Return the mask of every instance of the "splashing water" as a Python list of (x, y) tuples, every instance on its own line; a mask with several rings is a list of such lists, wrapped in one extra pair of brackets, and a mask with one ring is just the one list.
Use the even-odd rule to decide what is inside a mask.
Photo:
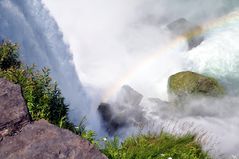
[[(214, 27), (211, 31), (207, 33), (207, 38), (200, 46), (193, 50), (189, 52), (187, 57), (189, 62), (191, 62), (190, 66), (192, 70), (197, 72), (204, 73), (209, 74), (207, 75), (213, 76), (221, 80), (228, 89), (228, 90), (236, 94), (239, 90), (238, 83), (239, 85), (239, 48), (238, 44), (239, 38), (238, 39), (239, 31), (239, 11), (235, 11), (219, 19), (224, 24), (220, 27)], [(231, 17), (230, 21), (226, 18)], [(210, 27), (209, 25), (205, 27)]]
[[(177, 110), (163, 106), (158, 105), (147, 100), (142, 103), (144, 107), (148, 121), (155, 122), (162, 126), (168, 123), (175, 126), (176, 131), (188, 131), (188, 130), (176, 125), (183, 125), (185, 123), (193, 123), (193, 128), (202, 128), (198, 132), (202, 131), (203, 134), (205, 129), (207, 133), (206, 138), (210, 138), (211, 142), (216, 145), (211, 145), (217, 158), (222, 154), (227, 158), (233, 154), (237, 157), (239, 154), (236, 148), (239, 144), (239, 141), (237, 137), (239, 130), (239, 120), (238, 116), (239, 110), (239, 100), (238, 96), (239, 84), (239, 47), (237, 43), (239, 34), (239, 11), (235, 11), (222, 17), (216, 21), (214, 25), (218, 27), (204, 26), (207, 31), (205, 34), (206, 38), (202, 44), (190, 51), (180, 52), (184, 60), (183, 70), (190, 70), (208, 75), (216, 78), (224, 85), (227, 90), (228, 95), (222, 99), (215, 100), (210, 99), (196, 100), (186, 106), (180, 110)], [(218, 26), (216, 23), (221, 23)]]
[[(41, 66), (51, 67), (54, 78), (59, 82), (64, 94), (71, 105), (71, 118), (77, 122), (79, 113), (88, 114), (89, 125), (100, 133), (96, 108), (106, 92), (110, 92), (108, 96), (114, 96), (118, 88), (124, 84), (128, 84), (144, 95), (144, 99), (140, 105), (148, 122), (157, 124), (161, 127), (170, 123), (174, 125), (183, 125), (183, 123), (193, 122), (194, 127), (202, 129), (215, 139), (211, 144), (215, 144), (214, 149), (215, 153), (229, 155), (238, 155), (239, 140), (237, 136), (239, 132), (238, 86), (239, 80), (239, 48), (237, 44), (239, 32), (239, 12), (235, 9), (239, 4), (238, 0), (210, 0), (189, 0), (183, 3), (173, 0), (133, 0), (129, 1), (119, 0), (114, 1), (108, 0), (103, 1), (97, 0), (53, 0), (49, 1), (43, 0), (44, 4), (48, 7), (55, 20), (51, 17), (40, 0), (1, 0), (0, 5), (0, 38), (8, 38), (21, 44), (23, 54), (22, 59), (30, 64), (35, 63)], [(208, 99), (202, 99), (191, 103), (181, 110), (167, 107), (148, 100), (148, 96), (167, 100), (167, 80), (170, 75), (183, 70), (190, 70), (210, 75), (218, 79), (227, 89), (230, 95), (216, 101)], [(204, 28), (205, 39), (202, 44), (187, 52), (187, 40), (181, 38), (175, 42), (175, 38), (165, 26), (175, 20), (183, 17), (194, 23), (199, 24)], [(216, 22), (226, 22), (215, 27), (209, 25), (212, 20)], [(155, 53), (160, 54), (148, 62), (143, 62)], [(177, 131), (185, 131), (185, 128), (178, 126)], [(71, 45), (64, 44), (63, 38)], [(117, 89), (112, 89), (115, 85)], [(63, 36), (60, 30), (65, 34)], [(56, 24), (55, 19), (60, 28)]]

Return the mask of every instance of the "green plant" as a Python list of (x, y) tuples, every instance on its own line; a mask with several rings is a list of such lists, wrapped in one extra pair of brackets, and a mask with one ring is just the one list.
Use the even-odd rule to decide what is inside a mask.
[(99, 147), (99, 142), (100, 141), (96, 140), (96, 135), (95, 131), (91, 130), (87, 130), (86, 127), (86, 121), (87, 121), (86, 117), (83, 117), (80, 121), (77, 127), (75, 127), (74, 132), (76, 134), (87, 140), (91, 143), (98, 147)]
[(11, 67), (18, 67), (16, 68), (20, 67), (20, 63), (18, 51), (18, 45), (10, 42), (11, 41), (7, 41), (5, 40), (0, 43), (0, 68), (4, 70), (5, 70)]
[(196, 136), (188, 134), (181, 136), (177, 136), (163, 132), (159, 134), (153, 134), (151, 133), (144, 135), (133, 136), (128, 138), (121, 144), (119, 144), (119, 140), (116, 138), (111, 141), (107, 141), (103, 150), (101, 151), (110, 159), (166, 159), (170, 158), (177, 159), (210, 159), (208, 153), (203, 151), (200, 145), (196, 140)]
[(64, 98), (61, 93), (56, 83), (52, 83), (52, 79), (49, 76), (49, 69), (44, 68), (40, 71), (34, 69), (34, 67), (25, 67), (21, 66), (21, 67), (17, 69), (13, 68), (8, 68), (10, 69), (0, 71), (0, 77), (8, 79), (8, 80), (20, 85), (22, 88), (23, 95), (28, 107), (30, 113), (33, 120), (43, 119), (42, 118), (47, 120), (53, 124), (57, 125), (60, 127), (67, 127), (68, 119), (68, 105), (64, 103)]
[(75, 132), (76, 134), (81, 136), (81, 135), (87, 131), (86, 129), (86, 125), (85, 124), (87, 120), (86, 121), (86, 117), (83, 117), (80, 121), (77, 127), (75, 127)]
[(122, 158), (125, 154), (123, 154), (124, 152), (122, 150), (122, 145), (120, 145), (119, 138), (115, 136), (113, 139), (104, 141), (103, 149), (101, 151), (110, 159), (118, 159)]
[(25, 66), (20, 62), (19, 57), (19, 53), (17, 44), (14, 44), (8, 41), (3, 41), (0, 45), (0, 77), (8, 80), (20, 85), (22, 89), (23, 96), (26, 101), (29, 111), (33, 120), (44, 119), (48, 120), (51, 123), (63, 128), (67, 128), (73, 131), (74, 127), (73, 124), (69, 122), (68, 115), (68, 105), (64, 103), (64, 98), (61, 93), (61, 92), (56, 83), (53, 82), (50, 76), (50, 71), (47, 67), (40, 70), (37, 70), (34, 65), (30, 67), (29, 66)]
[(55, 125), (59, 126), (61, 128), (65, 128), (70, 130), (76, 134), (88, 140), (93, 144), (97, 145), (96, 136), (96, 132), (86, 130), (85, 121), (86, 123), (86, 118), (84, 117), (76, 128), (75, 125), (69, 121), (68, 116), (68, 105), (64, 103), (66, 102), (56, 82), (53, 82), (50, 76), (50, 71), (47, 67), (40, 70), (37, 70), (35, 66), (25, 66), (20, 62), (19, 57), (19, 53), (17, 44), (12, 43), (9, 41), (3, 41), (0, 45), (0, 77), (8, 80), (20, 85), (22, 89), (23, 96), (26, 101), (31, 118), (34, 120), (44, 119)]

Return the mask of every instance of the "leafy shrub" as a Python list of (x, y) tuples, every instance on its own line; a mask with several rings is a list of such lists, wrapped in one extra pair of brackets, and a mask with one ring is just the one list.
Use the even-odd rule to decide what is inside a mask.
[(56, 82), (53, 82), (50, 76), (50, 70), (46, 68), (40, 69), (42, 70), (37, 70), (34, 65), (30, 67), (29, 66), (25, 66), (20, 62), (19, 57), (18, 45), (10, 42), (11, 41), (3, 41), (0, 45), (0, 78), (4, 78), (15, 83), (20, 85), (22, 89), (23, 96), (27, 104), (27, 106), (33, 120), (45, 119), (51, 123), (60, 127), (61, 128), (66, 128), (70, 130), (74, 133), (88, 140), (93, 144), (97, 144), (95, 139), (96, 133), (90, 130), (90, 131), (86, 130), (85, 123), (86, 119), (84, 117), (77, 128), (75, 125), (68, 120), (68, 105), (64, 103), (66, 102), (62, 95), (61, 91), (58, 87)]
[(28, 107), (30, 113), (33, 120), (46, 119), (51, 123), (63, 128), (73, 128), (69, 122), (68, 117), (68, 106), (64, 102), (64, 98), (61, 93), (56, 83), (52, 83), (52, 81), (49, 75), (49, 70), (45, 68), (40, 71), (34, 71), (34, 67), (26, 68), (22, 66), (18, 69), (12, 68), (5, 70), (0, 70), (0, 77), (8, 79), (8, 80), (20, 85), (22, 88), (23, 95)]
[(208, 159), (210, 158), (208, 154), (202, 150), (200, 144), (196, 140), (196, 136), (187, 134), (183, 136), (177, 136), (162, 132), (162, 133), (157, 135), (155, 134), (140, 135), (127, 138), (122, 144), (120, 144), (118, 138), (115, 138), (111, 141), (106, 141), (105, 148), (101, 151), (110, 159), (166, 159), (170, 158), (177, 159)]
[(19, 59), (18, 46), (8, 41), (3, 41), (0, 46), (0, 77), (8, 80), (20, 85), (22, 89), (23, 96), (26, 101), (29, 111), (33, 120), (44, 119), (48, 120), (51, 123), (63, 128), (67, 128), (73, 130), (74, 128), (73, 124), (69, 122), (68, 117), (68, 105), (64, 103), (64, 98), (61, 93), (60, 89), (58, 88), (56, 83), (53, 83), (51, 78), (49, 75), (50, 71), (46, 67), (41, 70), (36, 70), (34, 66), (29, 67), (22, 64)]
[(19, 55), (17, 49), (18, 51), (18, 45), (10, 42), (11, 41), (2, 41), (0, 45), (0, 68), (4, 70), (5, 70), (11, 67), (17, 67), (17, 69), (20, 65), (20, 60), (18, 58)]

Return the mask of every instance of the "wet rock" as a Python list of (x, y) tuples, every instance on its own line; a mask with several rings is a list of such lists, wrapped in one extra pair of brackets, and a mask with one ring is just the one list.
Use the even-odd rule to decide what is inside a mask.
[(98, 111), (100, 115), (102, 120), (103, 126), (110, 135), (112, 135), (119, 129), (127, 125), (127, 121), (126, 121), (127, 119), (117, 115), (117, 114), (113, 112), (112, 107), (110, 104), (106, 103), (101, 103), (98, 108)]
[(187, 39), (188, 43), (189, 50), (190, 50), (195, 47), (199, 45), (204, 39), (205, 38), (201, 35), (202, 31), (202, 28), (200, 26), (196, 25), (195, 25), (191, 23), (185, 19), (183, 18), (181, 18), (167, 25), (168, 29), (176, 36), (183, 36)]
[(110, 135), (114, 135), (120, 128), (127, 127), (129, 123), (127, 118), (124, 118), (126, 117), (119, 115), (117, 115), (111, 119), (108, 125), (107, 130)]
[(148, 99), (149, 101), (161, 106), (168, 106), (169, 104), (169, 103), (158, 98), (150, 98)]
[(105, 103), (101, 103), (98, 107), (98, 111), (100, 114), (102, 118), (102, 120), (106, 122), (106, 121), (110, 121), (112, 119), (113, 113), (112, 109), (110, 105), (111, 104)]
[(122, 86), (120, 91), (117, 96), (116, 102), (119, 104), (125, 104), (134, 106), (139, 105), (143, 97), (143, 95), (139, 93), (129, 86), (127, 85), (123, 85), (125, 86)]
[(224, 90), (223, 86), (221, 86), (217, 80), (211, 77), (209, 77), (193, 72), (187, 71), (183, 71), (185, 72), (180, 72), (176, 74), (169, 77), (168, 84), (169, 100), (173, 102), (176, 101), (183, 101), (188, 97), (192, 98), (193, 97), (204, 96), (215, 97), (220, 96), (224, 94)]
[(9, 159), (18, 159), (22, 158), (27, 159), (87, 159), (107, 159), (104, 155), (91, 144), (87, 141), (82, 139), (78, 136), (67, 130), (59, 128), (51, 124), (44, 120), (39, 120), (22, 128), (18, 135), (14, 136), (8, 136), (4, 138), (2, 142), (0, 142), (0, 158)]
[(101, 117), (103, 126), (109, 134), (110, 135), (114, 135), (119, 129), (132, 125), (138, 125), (144, 121), (145, 120), (143, 114), (142, 109), (140, 106), (141, 101), (143, 97), (142, 94), (139, 93), (129, 86), (125, 85), (121, 87), (121, 89), (117, 95), (116, 100), (109, 104), (110, 103), (101, 103), (98, 108), (98, 111)]
[(2, 78), (0, 78), (0, 136), (5, 136), (13, 133), (29, 122), (30, 120), (25, 102), (25, 101), (22, 96), (20, 86), (12, 83)]

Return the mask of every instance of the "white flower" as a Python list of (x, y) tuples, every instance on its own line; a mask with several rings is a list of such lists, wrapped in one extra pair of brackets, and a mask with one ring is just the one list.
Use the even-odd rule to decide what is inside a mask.
[(172, 159), (172, 157), (167, 158), (170, 159)]
[(103, 137), (103, 141), (107, 141), (107, 140), (106, 136), (104, 139)]

